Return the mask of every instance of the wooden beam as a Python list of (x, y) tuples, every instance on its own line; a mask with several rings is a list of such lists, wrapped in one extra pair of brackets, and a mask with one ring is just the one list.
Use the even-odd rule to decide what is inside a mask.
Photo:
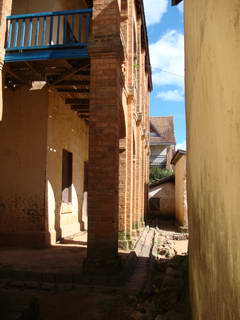
[(90, 81), (88, 80), (73, 80), (75, 81), (68, 80), (70, 81), (65, 80), (60, 83), (62, 84), (52, 84), (50, 85), (57, 86), (74, 86), (87, 85), (85, 86), (90, 85)]
[(5, 64), (4, 63), (3, 69), (9, 74), (16, 79), (22, 84), (28, 84), (25, 80), (18, 76), (15, 72), (11, 71), (10, 67)]
[(89, 106), (85, 105), (86, 106), (81, 105), (83, 106), (71, 106), (71, 108), (73, 111), (82, 112), (89, 112)]
[(24, 62), (33, 73), (35, 73), (38, 77), (42, 78), (42, 74), (37, 71), (32, 65), (30, 62)]
[(89, 103), (89, 99), (79, 99), (75, 98), (77, 99), (71, 98), (67, 98), (69, 99), (65, 99), (65, 104), (78, 105), (83, 105), (81, 104), (86, 105), (84, 104), (88, 105)]
[(70, 107), (74, 108), (78, 108), (87, 109), (89, 108), (89, 104), (83, 104), (79, 105), (73, 105)]
[(69, 70), (62, 75), (58, 77), (52, 82), (48, 83), (51, 85), (55, 85), (69, 78), (74, 75), (78, 72), (82, 70), (85, 70), (88, 66), (89, 68), (89, 65), (85, 66), (81, 65), (82, 66), (75, 67)]
[(71, 93), (89, 93), (89, 89), (79, 89), (75, 88), (77, 89), (71, 88), (61, 88), (57, 89), (58, 92)]
[(80, 75), (90, 76), (90, 71), (80, 71), (75, 74)]

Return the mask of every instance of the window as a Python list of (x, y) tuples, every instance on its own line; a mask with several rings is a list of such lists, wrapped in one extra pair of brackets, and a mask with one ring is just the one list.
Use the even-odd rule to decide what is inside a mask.
[(72, 201), (72, 168), (73, 158), (72, 153), (65, 150), (63, 150), (62, 159), (62, 201), (66, 203), (71, 203)]

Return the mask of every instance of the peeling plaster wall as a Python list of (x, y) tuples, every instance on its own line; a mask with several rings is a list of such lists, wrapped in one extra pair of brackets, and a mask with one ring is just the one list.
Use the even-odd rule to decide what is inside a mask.
[(190, 242), (189, 244), (190, 264), (191, 294), (193, 305), (193, 320), (209, 319), (226, 320), (240, 319), (240, 275), (239, 271), (240, 259), (240, 253), (239, 249), (240, 237), (239, 227), (240, 222), (240, 122), (240, 0), (185, 0), (186, 56), (186, 91), (188, 147), (188, 191)]
[(4, 107), (3, 120), (0, 124), (0, 195), (0, 243), (5, 245), (34, 246), (39, 246), (43, 244), (46, 238), (45, 219), (45, 183), (46, 161), (47, 125), (47, 108), (48, 94), (45, 89), (27, 90), (29, 89), (20, 89), (13, 91), (9, 89), (4, 89)]
[[(48, 200), (47, 200), (49, 223), (49, 227), (51, 234), (51, 242), (54, 243), (56, 239), (75, 234), (86, 228), (86, 212), (83, 213), (84, 197), (83, 189), (84, 185), (84, 163), (88, 158), (88, 127), (83, 119), (80, 119), (77, 114), (70, 109), (70, 106), (66, 105), (64, 100), (55, 92), (51, 92), (49, 96), (48, 131), (47, 154), (47, 188)], [(72, 198), (72, 205), (67, 205), (62, 202), (62, 153), (63, 149), (73, 153), (73, 175)]]

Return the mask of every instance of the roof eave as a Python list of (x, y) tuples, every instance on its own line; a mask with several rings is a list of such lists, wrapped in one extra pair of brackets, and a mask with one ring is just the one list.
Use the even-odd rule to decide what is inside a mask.
[(145, 13), (143, 0), (138, 0), (139, 5), (142, 19), (143, 25), (144, 34), (146, 50), (147, 60), (147, 68), (149, 76), (149, 90), (152, 91), (153, 89), (152, 76), (152, 72), (150, 60), (149, 45), (147, 29), (146, 21), (145, 17)]
[(173, 156), (172, 161), (171, 159), (171, 164), (175, 165), (182, 156), (187, 154), (188, 153), (184, 150), (179, 150), (181, 149), (177, 150)]
[(172, 0), (172, 6), (176, 6), (177, 5), (184, 0)]

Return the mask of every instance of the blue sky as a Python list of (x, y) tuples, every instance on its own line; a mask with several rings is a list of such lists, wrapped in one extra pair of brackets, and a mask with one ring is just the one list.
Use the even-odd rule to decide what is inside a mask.
[(176, 7), (171, 7), (171, 0), (144, 0), (146, 18), (148, 29), (148, 34), (150, 45), (150, 52), (153, 75), (153, 91), (151, 95), (151, 116), (163, 116), (174, 115), (175, 132), (178, 148), (185, 148), (186, 140), (185, 117), (184, 88), (184, 43), (183, 8), (182, 4)]

